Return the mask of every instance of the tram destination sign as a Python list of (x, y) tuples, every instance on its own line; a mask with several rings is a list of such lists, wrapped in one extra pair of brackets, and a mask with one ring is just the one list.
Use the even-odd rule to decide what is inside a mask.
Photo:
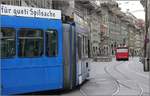
[(1, 12), (0, 10), (0, 15), (16, 16), (30, 17), (41, 18), (58, 19), (61, 19), (61, 11), (59, 10), (47, 9), (39, 8), (27, 7), (19, 6), (5, 5), (1, 4), (0, 6)]

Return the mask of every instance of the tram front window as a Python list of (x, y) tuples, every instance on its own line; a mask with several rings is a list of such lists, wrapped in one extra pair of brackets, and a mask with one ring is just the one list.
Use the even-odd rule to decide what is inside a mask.
[(58, 39), (57, 32), (56, 30), (47, 30), (46, 35), (46, 56), (50, 57), (55, 56), (57, 56), (58, 52), (58, 41), (57, 37)]
[(44, 44), (43, 39), (43, 31), (38, 29), (25, 28), (21, 28), (19, 31), (19, 54), (18, 52), (20, 58), (21, 57), (37, 57), (42, 56), (43, 52), (43, 42)]
[(12, 28), (10, 28), (2, 27), (0, 33), (0, 38), (1, 40), (0, 45), (1, 49), (0, 47), (1, 51), (0, 57), (3, 58), (7, 58), (15, 56), (16, 52), (16, 48), (15, 45), (16, 45), (15, 41), (16, 43), (15, 39), (15, 35), (16, 33), (14, 29)]

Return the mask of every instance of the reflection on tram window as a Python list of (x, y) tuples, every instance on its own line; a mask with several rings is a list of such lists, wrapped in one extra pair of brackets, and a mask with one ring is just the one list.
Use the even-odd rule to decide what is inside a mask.
[(0, 37), (1, 41), (0, 45), (1, 49), (0, 47), (1, 51), (0, 57), (3, 58), (9, 58), (15, 56), (16, 52), (16, 50), (15, 43), (16, 45), (15, 41), (16, 43), (15, 39), (15, 35), (16, 33), (14, 29), (12, 28), (10, 28), (2, 27), (0, 33)]
[(43, 52), (43, 31), (38, 29), (25, 28), (21, 28), (19, 31), (19, 54), (18, 52), (20, 58), (21, 57), (37, 57), (42, 56)]
[(46, 56), (50, 57), (55, 56), (57, 56), (58, 52), (58, 35), (56, 30), (49, 30), (51, 29), (47, 30), (46, 35)]

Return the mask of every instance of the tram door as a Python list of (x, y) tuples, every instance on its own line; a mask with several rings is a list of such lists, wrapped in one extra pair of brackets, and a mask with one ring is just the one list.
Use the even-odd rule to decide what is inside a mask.
[(78, 69), (77, 67), (78, 71), (77, 69), (78, 75), (78, 81), (80, 85), (83, 81), (85, 81), (86, 78), (87, 80), (87, 76), (89, 72), (88, 71), (89, 67), (88, 69), (89, 65), (88, 58), (88, 41), (87, 36), (86, 36), (82, 34), (78, 33), (77, 36), (77, 63), (78, 67), (77, 65)]
[(75, 29), (74, 25), (68, 24), (63, 24), (63, 55), (64, 55), (63, 57), (64, 61), (63, 59), (64, 63), (64, 88), (67, 89), (71, 89), (76, 86), (76, 48), (75, 50), (76, 46), (75, 48), (76, 44), (76, 36)]

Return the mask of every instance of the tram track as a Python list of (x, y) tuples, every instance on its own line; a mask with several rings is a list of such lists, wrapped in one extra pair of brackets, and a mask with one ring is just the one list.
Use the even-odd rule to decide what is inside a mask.
[[(79, 90), (82, 95), (83, 96), (104, 96), (103, 94), (95, 95), (91, 95), (85, 92), (83, 88), (80, 88)], [(113, 82), (115, 81), (115, 85), (116, 87), (117, 85), (117, 88), (115, 92), (114, 91), (112, 96), (114, 96), (118, 93), (120, 88), (119, 84), (120, 83), (116, 81), (114, 80), (112, 80)], [(107, 96), (111, 96), (111, 93), (110, 95), (106, 94), (108, 95), (104, 95)], [(106, 79), (105, 81), (107, 81)], [(109, 78), (110, 78), (110, 77), (109, 76)], [(112, 78), (111, 77), (111, 79), (112, 79)], [(103, 79), (103, 81), (104, 81), (104, 80)]]
[[(121, 64), (125, 63), (127, 62), (119, 62), (118, 64), (118, 61), (116, 65), (106, 66), (104, 68), (105, 73), (107, 74), (114, 83), (116, 87), (113, 88), (115, 89), (114, 92), (110, 95), (113, 96), (119, 96), (121, 93), (122, 95), (122, 93), (125, 87), (126, 92), (128, 89), (130, 93), (131, 91), (131, 95), (133, 91), (134, 93), (132, 94), (136, 94), (138, 96), (150, 96), (148, 95), (144, 95), (149, 93), (144, 92), (143, 88), (142, 88), (138, 82), (137, 82), (132, 78), (131, 78), (125, 74), (126, 73), (120, 71), (121, 69), (120, 70), (118, 69)], [(81, 94), (83, 94), (80, 96), (91, 96), (85, 92), (84, 93), (84, 89), (81, 88), (79, 89)], [(95, 96), (97, 96), (96, 94)]]
[[(148, 91), (144, 92), (144, 88), (146, 87), (147, 83), (146, 82), (136, 81), (131, 77), (130, 78), (126, 76), (126, 75), (120, 71), (119, 72), (119, 68), (116, 68), (120, 66), (119, 65), (115, 67), (116, 71), (122, 74), (122, 76), (123, 74), (125, 78), (126, 77), (126, 79), (131, 79), (128, 81), (133, 81), (131, 82), (135, 81), (134, 82), (138, 87), (140, 90), (140, 95), (138, 96), (149, 96), (150, 94), (150, 92), (146, 92)], [(129, 69), (131, 70), (127, 73), (129, 74), (136, 75), (135, 79), (136, 78), (137, 79), (137, 75), (139, 79), (137, 80), (142, 79), (140, 80), (145, 81), (148, 79), (150, 79), (144, 75), (140, 73), (138, 73), (135, 71), (134, 71), (130, 68), (129, 67), (129, 65), (124, 66), (127, 68), (124, 69), (128, 68), (126, 69)], [(141, 83), (145, 85), (140, 85)], [(124, 71), (125, 71), (126, 70), (124, 70)], [(139, 82), (139, 83), (138, 84), (138, 82)]]
[[(119, 85), (118, 86), (119, 89), (117, 90), (116, 91), (113, 95), (113, 96), (118, 94), (120, 91), (120, 87), (121, 85), (129, 89), (130, 90), (136, 90), (132, 88), (128, 85), (126, 84), (125, 84), (120, 80), (116, 78), (116, 77), (111, 74), (113, 73), (108, 71), (108, 66), (105, 66), (105, 72), (111, 76), (114, 81), (115, 79), (116, 83), (117, 81)], [(120, 76), (124, 78), (124, 80), (122, 81), (127, 82), (133, 82), (133, 80), (126, 76), (126, 75), (119, 71), (117, 67), (126, 62), (121, 62), (121, 63), (114, 66), (112, 66), (113, 70), (117, 72)], [(143, 89), (144, 88), (140, 87), (140, 83), (139, 85), (138, 83), (134, 81), (134, 85), (135, 83), (138, 88), (139, 88), (140, 92), (138, 96), (143, 96), (143, 92), (144, 94)]]
[(79, 89), (81, 94), (83, 95), (81, 96), (88, 96), (81, 88)]
[[(116, 87), (112, 88), (115, 90), (110, 89), (113, 91), (109, 94), (105, 95), (106, 96), (112, 96), (110, 95), (114, 96), (119, 93), (120, 87), (119, 83), (116, 78), (112, 77), (110, 73), (110, 76), (109, 73), (106, 68), (107, 67), (104, 67), (105, 75), (108, 77), (104, 79), (100, 79), (101, 81), (101, 82), (105, 81), (109, 81), (113, 82), (111, 83), (115, 85), (112, 85)], [(80, 92), (82, 95), (83, 96), (92, 96), (88, 94), (88, 92), (87, 94), (83, 88), (80, 88)], [(98, 94), (100, 95), (91, 95), (94, 96), (105, 96), (102, 94)], [(93, 77), (93, 79), (94, 79), (94, 78)], [(105, 94), (105, 93), (104, 92), (104, 94)]]
[(113, 80), (116, 82), (117, 90), (111, 95), (114, 96), (118, 94), (120, 90), (120, 86), (118, 80), (115, 78), (108, 72), (107, 67), (106, 65), (104, 69), (104, 70), (112, 79)]

